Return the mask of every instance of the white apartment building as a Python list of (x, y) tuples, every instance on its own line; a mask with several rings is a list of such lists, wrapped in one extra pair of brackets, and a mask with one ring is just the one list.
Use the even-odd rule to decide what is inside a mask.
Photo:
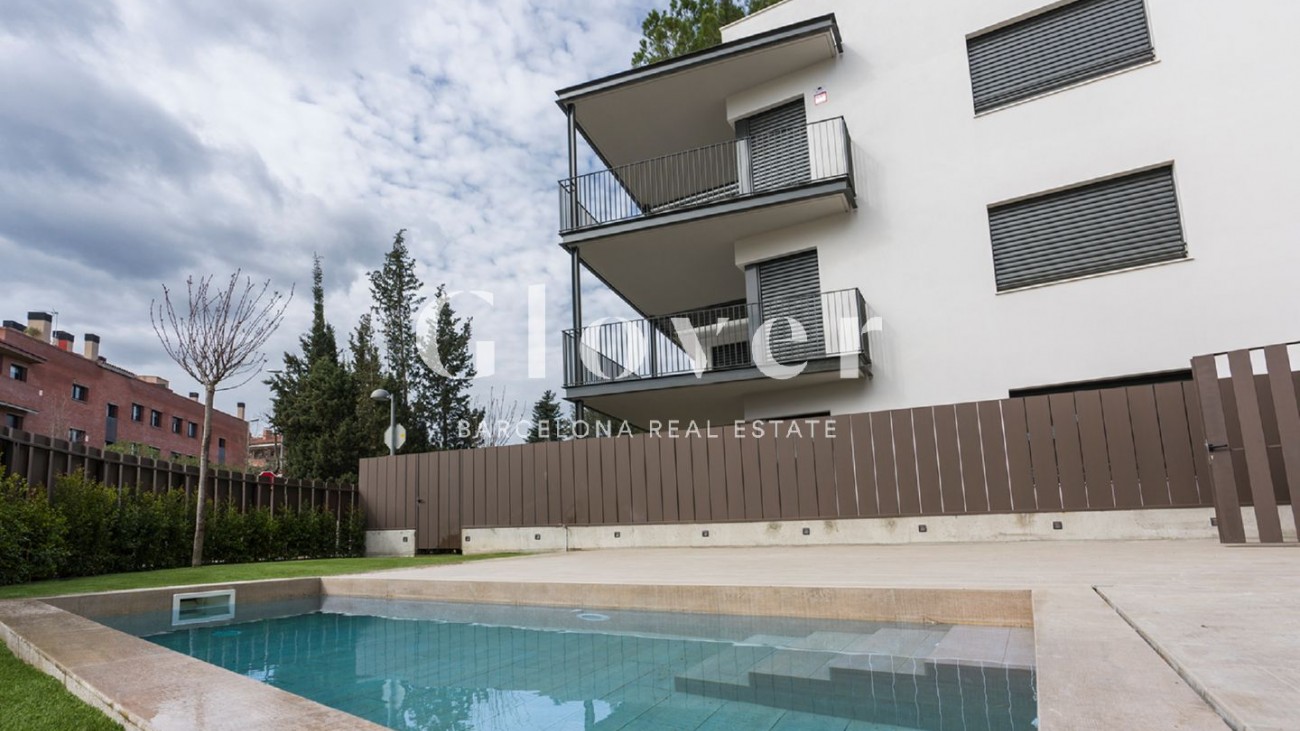
[[(1300, 173), (1300, 45), (1300, 4), (1286, 0), (1074, 0), (1044, 5), (1042, 0), (787, 0), (725, 28), (722, 46), (560, 90), (557, 100), (570, 119), (570, 175), (560, 182), (561, 240), (574, 259), (574, 330), (565, 333), (566, 397), (635, 424), (668, 419), (732, 420), (859, 412), (998, 398), (1054, 387), (1183, 380), (1192, 355), (1291, 340), (1300, 328)], [(619, 293), (644, 318), (630, 323), (584, 322), (576, 282), (583, 268)], [(580, 133), (607, 167), (581, 175), (576, 164)]]

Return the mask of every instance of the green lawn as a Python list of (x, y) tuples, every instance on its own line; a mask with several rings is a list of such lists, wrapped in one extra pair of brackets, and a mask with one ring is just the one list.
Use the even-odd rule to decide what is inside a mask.
[(114, 574), (47, 581), (0, 587), (0, 600), (144, 588), (251, 580), (324, 576), (402, 568), (444, 565), (511, 555), (507, 554), (489, 554), (466, 556), (448, 554), (402, 558), (355, 558), (284, 561), (221, 565)]
[(118, 725), (68, 692), (53, 678), (27, 665), (13, 655), (4, 644), (0, 641), (0, 731), (60, 731), (67, 729), (95, 731), (101, 729), (121, 729)]

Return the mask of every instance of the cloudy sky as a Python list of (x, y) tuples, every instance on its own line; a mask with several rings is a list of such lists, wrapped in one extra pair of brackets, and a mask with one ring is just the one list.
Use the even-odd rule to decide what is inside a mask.
[[(626, 68), (651, 0), (474, 0), (385, 0), (368, 4), (349, 0), (0, 0), (0, 317), (24, 321), (28, 310), (57, 311), (57, 327), (76, 334), (98, 332), (107, 358), (140, 374), (163, 374), (181, 394), (196, 387), (163, 353), (149, 323), (149, 305), (164, 283), (181, 287), (188, 275), (225, 277), (238, 268), (279, 288), (298, 287), (284, 325), (269, 347), (274, 366), (309, 324), (311, 254), (324, 257), (327, 315), (343, 339), (370, 304), (366, 272), (379, 266), (396, 230), (405, 227), (425, 285), (493, 292), (494, 307), (463, 297), (457, 309), (474, 316), (476, 337), (496, 342), (496, 374), (476, 385), (484, 397), (493, 388), (526, 407), (547, 387), (559, 389), (559, 333), (569, 318), (568, 260), (558, 246), (555, 181), (566, 173), (564, 117), (554, 103), (554, 89)], [(528, 286), (546, 286), (547, 378), (529, 378), (525, 342)], [(261, 380), (219, 397), (218, 407), (232, 411), (236, 400), (248, 401), (251, 419), (270, 408)], [(583, 309), (589, 318), (622, 312), (615, 297), (588, 280)]]

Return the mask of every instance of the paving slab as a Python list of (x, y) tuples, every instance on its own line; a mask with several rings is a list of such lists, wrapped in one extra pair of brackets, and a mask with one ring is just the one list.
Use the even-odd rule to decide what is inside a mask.
[(1101, 587), (1098, 591), (1234, 728), (1255, 731), (1279, 731), (1300, 727), (1300, 611), (1294, 586), (1286, 588), (1259, 587), (1248, 592), (1220, 591), (1212, 588), (1184, 589), (1125, 587)]
[(1135, 640), (1135, 633), (1092, 588), (1072, 588), (1035, 591), (1035, 630), (1040, 730), (1067, 729), (1074, 731), (1106, 731), (1150, 729), (1189, 731), (1226, 731), (1225, 721), (1146, 643)]

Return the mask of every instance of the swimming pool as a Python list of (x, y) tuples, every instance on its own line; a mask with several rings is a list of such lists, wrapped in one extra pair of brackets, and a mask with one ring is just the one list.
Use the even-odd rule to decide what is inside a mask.
[(568, 729), (792, 729), (823, 730), (908, 729), (1013, 731), (1032, 729), (1036, 711), (1031, 630), (977, 627), (487, 605), (324, 597), (318, 610), (245, 622), (190, 626), (146, 637), (154, 643), (394, 729), (454, 729), (458, 731)]

